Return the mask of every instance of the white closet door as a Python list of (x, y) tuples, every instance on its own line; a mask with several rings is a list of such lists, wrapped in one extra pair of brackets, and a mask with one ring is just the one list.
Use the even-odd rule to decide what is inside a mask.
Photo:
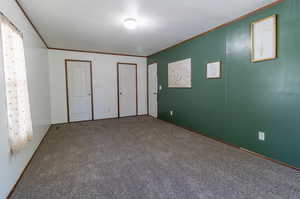
[(138, 115), (137, 114), (137, 78), (136, 73), (137, 67), (136, 65), (128, 64), (118, 64), (119, 76), (119, 117), (134, 116)]
[(149, 115), (154, 117), (157, 118), (157, 113), (158, 109), (157, 102), (157, 92), (158, 94), (157, 87), (157, 64), (155, 63), (148, 66), (148, 89), (149, 87), (148, 91), (149, 101), (148, 105), (149, 105), (148, 109), (149, 111)]
[(69, 121), (72, 122), (78, 121), (93, 120), (92, 113), (92, 98), (91, 75), (91, 63), (82, 61), (67, 61), (67, 73), (68, 95), (69, 117)]

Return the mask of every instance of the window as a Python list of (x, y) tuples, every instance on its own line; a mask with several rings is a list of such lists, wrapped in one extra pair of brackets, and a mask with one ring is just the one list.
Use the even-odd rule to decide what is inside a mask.
[(9, 139), (11, 146), (11, 151), (14, 153), (18, 151), (26, 145), (32, 138), (32, 125), (29, 101), (26, 71), (24, 51), (23, 40), (22, 34), (18, 31), (16, 27), (4, 16), (0, 12), (0, 21), (1, 25), (0, 28), (1, 42), (0, 42), (2, 50), (4, 72), (5, 88), (8, 121)]

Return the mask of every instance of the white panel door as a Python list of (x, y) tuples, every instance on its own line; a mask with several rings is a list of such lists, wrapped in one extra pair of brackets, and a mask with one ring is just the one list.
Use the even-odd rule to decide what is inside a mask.
[(118, 64), (119, 78), (119, 117), (134, 116), (138, 115), (137, 114), (137, 67), (136, 65), (128, 64)]
[(148, 105), (149, 105), (148, 109), (149, 111), (149, 115), (154, 117), (157, 118), (157, 108), (158, 110), (157, 103), (157, 92), (158, 94), (157, 87), (157, 64), (155, 63), (148, 66), (148, 93), (149, 101)]
[(92, 111), (92, 97), (91, 74), (91, 63), (83, 61), (67, 61), (67, 71), (68, 95), (69, 117), (69, 121), (72, 122), (78, 121), (93, 120)]

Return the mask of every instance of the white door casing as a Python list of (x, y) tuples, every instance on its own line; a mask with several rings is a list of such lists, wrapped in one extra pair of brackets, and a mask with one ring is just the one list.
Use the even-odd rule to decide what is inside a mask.
[(154, 117), (157, 118), (158, 110), (157, 96), (158, 92), (157, 73), (157, 63), (155, 63), (148, 66), (148, 101), (149, 99), (148, 105), (149, 115)]
[(119, 112), (119, 117), (134, 116), (136, 116), (138, 111), (137, 104), (137, 66), (136, 64), (132, 64), (118, 63), (118, 86), (119, 106), (118, 104)]
[(93, 113), (92, 84), (92, 76), (91, 78), (92, 70), (90, 61), (72, 60), (66, 60), (67, 95), (68, 115), (68, 122), (84, 121), (89, 120), (93, 120)]

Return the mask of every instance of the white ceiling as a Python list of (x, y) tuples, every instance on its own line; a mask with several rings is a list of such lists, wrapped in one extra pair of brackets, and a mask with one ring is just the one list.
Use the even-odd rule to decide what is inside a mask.
[[(276, 0), (172, 0), (19, 0), (22, 6), (47, 43), (49, 47), (100, 51), (116, 53), (121, 53), (147, 56), (168, 47), (197, 34), (204, 32), (216, 26), (230, 21), (249, 12), (275, 1)], [(134, 30), (126, 30), (123, 25), (123, 20), (129, 17), (133, 17), (137, 19), (139, 24), (138, 28)]]

